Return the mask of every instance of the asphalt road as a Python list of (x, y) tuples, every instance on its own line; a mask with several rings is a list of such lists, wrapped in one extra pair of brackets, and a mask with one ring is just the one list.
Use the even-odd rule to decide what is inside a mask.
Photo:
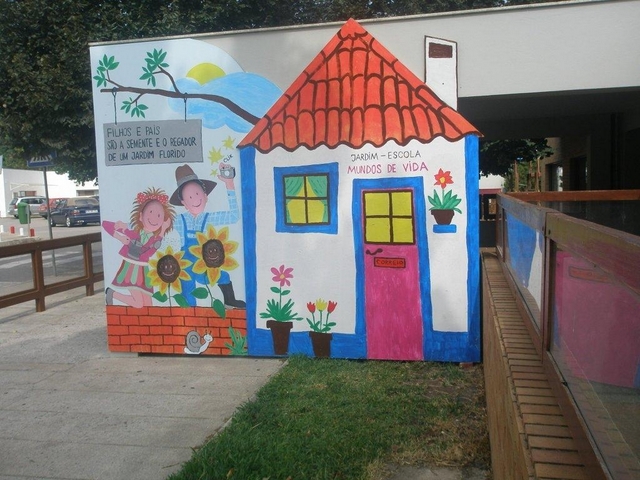
[(35, 236), (42, 239), (57, 238), (61, 238), (90, 233), (99, 232), (101, 228), (100, 225), (96, 225), (78, 226), (69, 228), (62, 226), (52, 227), (51, 232), (52, 236), (49, 235), (49, 228), (47, 220), (38, 216), (32, 217), (30, 225), (20, 224), (19, 220), (12, 217), (4, 217), (0, 218), (0, 226), (4, 227), (4, 232), (9, 232), (12, 225), (18, 234), (21, 227), (28, 236), (29, 227), (35, 230)]
[[(43, 252), (43, 262), (45, 278), (45, 283), (52, 283), (66, 278), (83, 275), (82, 247), (77, 246)], [(0, 258), (0, 296), (14, 293), (29, 288), (33, 283), (31, 260), (28, 254), (9, 258)], [(100, 225), (79, 226), (71, 228), (60, 226), (49, 228), (48, 222), (43, 217), (33, 217), (30, 225), (22, 224), (17, 219), (4, 217), (0, 219), (0, 225), (7, 234), (13, 226), (17, 235), (21, 228), (27, 236), (30, 229), (34, 229), (35, 237), (42, 239), (54, 238), (55, 239), (91, 233), (100, 232)], [(101, 244), (95, 244), (92, 249), (94, 269), (98, 271), (102, 270), (102, 257)]]

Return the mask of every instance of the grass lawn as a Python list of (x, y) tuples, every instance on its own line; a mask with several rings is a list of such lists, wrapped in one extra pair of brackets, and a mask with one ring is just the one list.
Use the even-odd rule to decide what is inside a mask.
[(319, 479), (385, 479), (389, 464), (441, 466), (471, 466), (490, 470), (490, 454), (486, 418), (482, 366), (478, 365), (465, 369), (456, 364), (403, 362), (324, 360), (294, 355), (273, 379), (258, 392), (255, 401), (244, 404), (224, 430), (195, 452), (191, 460), (172, 479), (304, 480)]

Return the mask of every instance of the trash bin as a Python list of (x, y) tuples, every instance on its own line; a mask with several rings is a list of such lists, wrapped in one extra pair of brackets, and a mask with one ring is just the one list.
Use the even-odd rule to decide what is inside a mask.
[(30, 222), (30, 211), (29, 204), (25, 202), (19, 202), (17, 206), (18, 208), (18, 216), (20, 224), (29, 224)]

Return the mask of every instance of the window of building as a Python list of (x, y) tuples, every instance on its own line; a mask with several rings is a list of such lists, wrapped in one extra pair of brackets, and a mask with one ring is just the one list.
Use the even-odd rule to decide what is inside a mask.
[(370, 243), (401, 244), (415, 244), (415, 232), (413, 212), (413, 192), (409, 190), (398, 190), (396, 191), (373, 191), (364, 193), (364, 210), (365, 242)]
[(280, 232), (303, 233), (312, 232), (337, 234), (337, 199), (338, 167), (337, 163), (319, 165), (291, 167), (274, 167), (274, 173), (276, 200), (276, 231)]

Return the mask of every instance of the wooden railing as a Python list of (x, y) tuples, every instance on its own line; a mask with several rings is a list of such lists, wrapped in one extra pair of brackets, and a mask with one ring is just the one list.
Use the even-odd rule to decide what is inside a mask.
[(640, 396), (638, 373), (633, 371), (640, 347), (634, 341), (639, 322), (637, 314), (640, 307), (640, 236), (560, 213), (555, 207), (571, 210), (571, 202), (610, 202), (614, 207), (623, 202), (633, 218), (630, 230), (636, 232), (640, 190), (629, 191), (585, 192), (542, 192), (526, 194), (498, 195), (497, 228), (497, 250), (504, 270), (516, 295), (517, 302), (552, 388), (556, 394), (589, 472), (589, 478), (638, 478), (640, 471), (637, 440), (626, 439), (620, 432), (626, 427), (624, 418), (611, 418), (602, 403), (601, 393), (605, 387), (609, 395), (622, 391), (629, 397), (626, 401), (636, 405)]
[[(92, 245), (101, 242), (100, 232), (57, 239), (30, 242), (5, 246), (0, 246), (0, 259), (3, 259), (25, 255), (30, 255), (33, 284), (31, 288), (0, 296), (0, 308), (7, 307), (29, 301), (35, 301), (36, 311), (41, 312), (45, 310), (45, 298), (50, 295), (66, 291), (74, 288), (85, 287), (87, 297), (94, 294), (94, 283), (104, 280), (104, 272), (94, 272), (93, 261), (93, 252)], [(60, 281), (49, 283), (45, 283), (45, 273), (43, 259), (43, 252), (52, 251), (58, 249), (82, 245), (83, 257), (83, 273), (79, 276), (73, 276)]]

